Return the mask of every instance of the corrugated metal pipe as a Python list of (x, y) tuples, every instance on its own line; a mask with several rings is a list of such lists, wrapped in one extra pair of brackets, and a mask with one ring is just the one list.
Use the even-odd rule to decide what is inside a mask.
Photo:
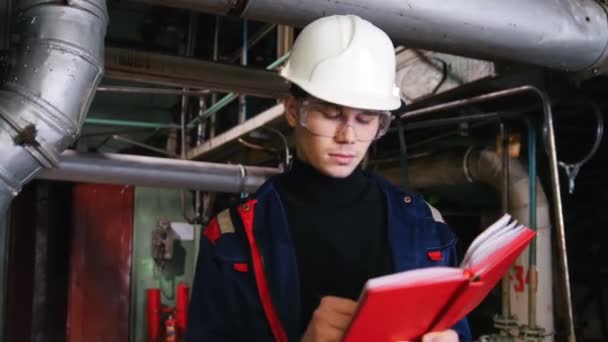
[(234, 193), (255, 191), (268, 177), (280, 173), (280, 169), (274, 168), (224, 164), (142, 156), (137, 155), (80, 153), (68, 150), (61, 155), (59, 167), (45, 170), (37, 176), (42, 179), (79, 182), (125, 184), (162, 188), (187, 189), (214, 192), (223, 192)]
[(235, 1), (215, 0), (136, 0), (142, 2), (191, 9), (223, 15), (237, 15), (243, 18), (271, 23), (302, 26), (322, 16), (334, 14), (355, 14), (370, 20), (383, 29), (398, 43), (411, 47), (491, 60), (507, 60), (568, 71), (585, 72), (592, 76), (608, 64), (608, 16), (605, 6), (594, 0), (518, 0), (502, 1), (473, 0), (461, 1), (426, 0), (386, 0), (382, 1), (354, 0), (329, 1), (325, 0), (239, 0)]
[(16, 20), (16, 31), (21, 34), (20, 47), (13, 52), (14, 61), (6, 82), (0, 87), (0, 154), (2, 158), (0, 165), (0, 213), (4, 213), (14, 196), (21, 190), (22, 186), (30, 180), (43, 168), (56, 167), (59, 163), (59, 156), (77, 137), (103, 72), (104, 58), (104, 41), (108, 19), (106, 0), (19, 0), (18, 5), (18, 16)]
[[(422, 188), (434, 186), (476, 183), (488, 184), (501, 193), (504, 187), (502, 158), (494, 151), (485, 149), (481, 150), (469, 149), (465, 151), (440, 153), (431, 156), (413, 159), (408, 162), (408, 168), (407, 172), (408, 182), (413, 188)], [(549, 336), (554, 333), (551, 240), (551, 220), (549, 204), (541, 183), (537, 181), (536, 191), (537, 223), (537, 249), (538, 283), (536, 321), (538, 325), (545, 329), (545, 333)], [(509, 178), (508, 190), (509, 194), (508, 212), (516, 219), (523, 224), (530, 224), (530, 181), (527, 170), (518, 159), (510, 159), (508, 164)], [(510, 312), (515, 314), (520, 324), (526, 324), (528, 320), (528, 291), (518, 291), (519, 286), (524, 284), (512, 284), (510, 298)], [(382, 172), (386, 177), (397, 184), (401, 184), (403, 173), (402, 168), (393, 168)], [(528, 264), (528, 250), (515, 262), (523, 268), (521, 276), (526, 277)], [(552, 341), (552, 336), (547, 339)]]

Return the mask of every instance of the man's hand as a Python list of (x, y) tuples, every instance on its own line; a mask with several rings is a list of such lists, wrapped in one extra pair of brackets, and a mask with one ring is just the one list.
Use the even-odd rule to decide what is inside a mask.
[(454, 330), (444, 330), (446, 331), (437, 332), (433, 332), (425, 334), (422, 339), (422, 342), (458, 342), (459, 338), (457, 334)]
[(311, 320), (302, 339), (302, 342), (340, 342), (343, 336), (354, 315), (357, 305), (355, 301), (349, 299), (327, 296), (322, 298), (318, 307), (314, 312)]

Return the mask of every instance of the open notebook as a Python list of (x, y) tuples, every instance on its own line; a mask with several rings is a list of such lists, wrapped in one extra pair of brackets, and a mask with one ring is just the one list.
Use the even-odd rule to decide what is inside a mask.
[(472, 242), (465, 255), (460, 267), (433, 267), (407, 271), (368, 280), (361, 295), (357, 311), (344, 337), (344, 342), (375, 341), (399, 341), (419, 339), (425, 332), (447, 330), (479, 305), (507, 271), (535, 235), (534, 231), (511, 220), (511, 216), (506, 214), (486, 229)]

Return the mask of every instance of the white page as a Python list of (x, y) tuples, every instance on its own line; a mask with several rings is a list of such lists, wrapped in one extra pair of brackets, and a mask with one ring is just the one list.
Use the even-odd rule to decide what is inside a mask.
[(467, 266), (470, 267), (478, 264), (482, 262), (495, 252), (497, 249), (510, 243), (518, 237), (521, 232), (525, 227), (522, 225), (518, 225), (518, 226), (502, 233), (497, 236), (496, 240), (489, 241), (476, 251), (471, 257)]
[(464, 256), (461, 266), (469, 265), (469, 260), (471, 256), (479, 246), (489, 239), (493, 239), (493, 236), (498, 232), (506, 228), (512, 216), (505, 214), (501, 218), (491, 225), (485, 230), (472, 242)]
[(433, 283), (437, 280), (451, 280), (462, 279), (464, 272), (462, 269), (454, 267), (430, 267), (426, 268), (416, 269), (379, 277), (371, 279), (366, 282), (365, 288), (370, 289), (378, 289), (396, 287), (406, 287), (413, 284), (428, 283)]

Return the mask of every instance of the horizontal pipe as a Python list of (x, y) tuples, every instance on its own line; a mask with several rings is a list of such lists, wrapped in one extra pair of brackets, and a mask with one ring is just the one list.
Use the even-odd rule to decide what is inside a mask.
[(143, 121), (116, 120), (114, 119), (92, 118), (90, 117), (85, 119), (85, 124), (92, 125), (116, 126), (125, 127), (149, 128), (153, 129), (168, 128), (180, 128), (180, 125), (176, 124), (168, 123), (142, 122)]
[(125, 93), (132, 94), (139, 94), (162, 95), (177, 95), (198, 96), (205, 95), (210, 93), (210, 91), (205, 89), (201, 90), (197, 90), (191, 89), (192, 90), (178, 89), (155, 88), (153, 87), (137, 87), (115, 86), (98, 86), (97, 92)]
[(183, 7), (220, 14), (238, 15), (246, 19), (301, 27), (320, 17), (335, 14), (356, 14), (373, 22), (388, 33), (398, 43), (411, 47), (491, 60), (505, 60), (569, 71), (596, 73), (608, 63), (608, 18), (605, 6), (594, 0), (519, 0), (501, 1), (474, 0), (460, 1), (428, 0), (386, 0), (382, 1), (356, 0), (329, 1), (325, 0), (258, 0), (224, 1), (221, 6), (216, 6), (219, 0), (139, 0), (174, 7)]
[(238, 193), (243, 192), (253, 192), (270, 176), (280, 173), (279, 169), (273, 168), (212, 163), (119, 154), (103, 154), (81, 153), (70, 151), (66, 151), (61, 155), (59, 167), (55, 169), (47, 169), (39, 174), (37, 178), (51, 180), (94, 183), (125, 184), (140, 186), (196, 190), (214, 192)]

